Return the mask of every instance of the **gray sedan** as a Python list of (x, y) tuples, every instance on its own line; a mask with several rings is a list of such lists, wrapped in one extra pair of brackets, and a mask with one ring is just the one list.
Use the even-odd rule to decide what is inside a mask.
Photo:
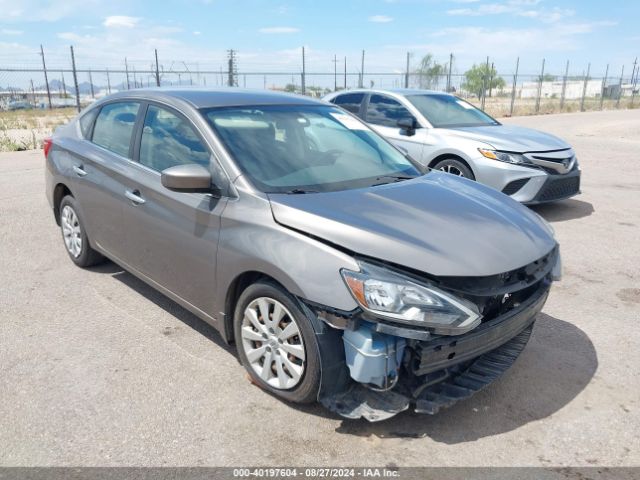
[(78, 267), (89, 267), (109, 258), (218, 329), (225, 341), (236, 344), (240, 360), (256, 385), (286, 400), (303, 403), (317, 400), (344, 417), (381, 420), (412, 406), (418, 411), (432, 414), (490, 384), (514, 362), (527, 343), (535, 321), (560, 270), (559, 247), (548, 224), (536, 214), (487, 186), (436, 171), (428, 172), (356, 118), (334, 106), (307, 98), (275, 93), (232, 90), (151, 89), (122, 92), (99, 100), (45, 142), (47, 196), (69, 257)]
[(580, 192), (580, 171), (575, 153), (569, 144), (561, 139), (546, 133), (526, 128), (504, 125), (464, 100), (450, 94), (425, 90), (396, 89), (392, 90), (352, 90), (327, 95), (325, 99), (357, 115), (372, 127), (424, 165), (486, 184), (523, 203), (534, 204), (569, 198)]

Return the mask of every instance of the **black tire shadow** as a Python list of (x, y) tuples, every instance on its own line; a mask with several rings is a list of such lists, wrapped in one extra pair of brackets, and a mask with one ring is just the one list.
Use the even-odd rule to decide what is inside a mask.
[(217, 329), (181, 306), (165, 295), (111, 261), (107, 261), (90, 269), (91, 271), (109, 275), (113, 278), (121, 282), (173, 316), (192, 329), (204, 336), (219, 347), (234, 355), (237, 359), (235, 348), (225, 342)]
[(528, 207), (550, 222), (559, 222), (586, 217), (591, 215), (595, 210), (591, 203), (574, 199), (570, 199), (557, 202), (530, 206)]
[(436, 441), (448, 444), (464, 443), (514, 430), (530, 422), (548, 417), (568, 404), (587, 386), (597, 370), (598, 362), (596, 350), (587, 335), (575, 325), (541, 313), (536, 322), (531, 340), (512, 368), (493, 384), (469, 399), (433, 416), (415, 414), (411, 409), (391, 419), (378, 423), (369, 423), (364, 420), (344, 420), (336, 432), (343, 434), (384, 438), (419, 438), (427, 436)]

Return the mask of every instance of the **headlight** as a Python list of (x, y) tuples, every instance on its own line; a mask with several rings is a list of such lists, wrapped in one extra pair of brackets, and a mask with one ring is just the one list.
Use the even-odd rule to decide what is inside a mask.
[(418, 283), (409, 278), (386, 269), (359, 261), (361, 271), (341, 270), (344, 280), (355, 299), (363, 309), (381, 318), (396, 322), (433, 329), (434, 333), (446, 335), (457, 335), (465, 333), (479, 325), (481, 317), (476, 306), (471, 302), (457, 298), (435, 287)]
[(478, 148), (479, 152), (485, 157), (490, 159), (518, 165), (532, 165), (533, 163), (523, 155), (515, 153), (503, 152), (495, 150), (486, 149)]

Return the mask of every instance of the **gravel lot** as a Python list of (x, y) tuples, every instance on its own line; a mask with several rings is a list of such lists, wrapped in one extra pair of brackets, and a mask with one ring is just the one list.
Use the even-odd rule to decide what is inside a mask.
[(564, 278), (554, 288), (529, 345), (514, 367), (499, 381), (470, 400), (432, 417), (406, 413), (379, 424), (343, 420), (318, 406), (299, 408), (279, 401), (249, 384), (232, 348), (226, 347), (213, 329), (112, 263), (88, 271), (75, 268), (67, 256), (44, 195), (42, 152), (0, 153), (0, 465), (9, 466), (316, 465), (397, 466), (640, 466), (640, 154), (640, 110), (556, 115), (507, 119), (505, 123), (534, 127), (562, 136), (576, 147), (583, 171), (583, 194), (571, 200), (535, 209), (554, 225), (563, 250)]

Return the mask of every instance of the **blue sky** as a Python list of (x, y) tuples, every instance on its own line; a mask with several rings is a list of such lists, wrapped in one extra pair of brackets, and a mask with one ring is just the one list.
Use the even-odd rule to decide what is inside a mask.
[(0, 0), (0, 66), (33, 66), (40, 61), (37, 51), (42, 42), (51, 65), (68, 66), (68, 45), (76, 47), (79, 64), (86, 67), (121, 66), (126, 55), (132, 64), (149, 67), (155, 47), (165, 68), (182, 61), (216, 70), (222, 65), (228, 48), (239, 51), (239, 70), (299, 72), (300, 68), (300, 46), (306, 46), (309, 71), (332, 72), (334, 53), (342, 61), (346, 55), (350, 71), (359, 68), (360, 50), (367, 49), (365, 70), (385, 72), (403, 71), (407, 50), (415, 61), (429, 51), (439, 60), (446, 61), (450, 52), (456, 56), (455, 68), (461, 73), (474, 62), (481, 62), (488, 54), (501, 71), (512, 71), (518, 55), (525, 74), (538, 72), (543, 56), (547, 62), (547, 71), (562, 73), (566, 59), (571, 59), (572, 71), (582, 72), (590, 60), (593, 74), (603, 73), (608, 62), (612, 72), (618, 72), (624, 62), (630, 71), (634, 57), (640, 56), (640, 2), (634, 0), (605, 2), (593, 0), (347, 0), (299, 1), (234, 0), (130, 1), (61, 0), (51, 1), (23, 0)]

